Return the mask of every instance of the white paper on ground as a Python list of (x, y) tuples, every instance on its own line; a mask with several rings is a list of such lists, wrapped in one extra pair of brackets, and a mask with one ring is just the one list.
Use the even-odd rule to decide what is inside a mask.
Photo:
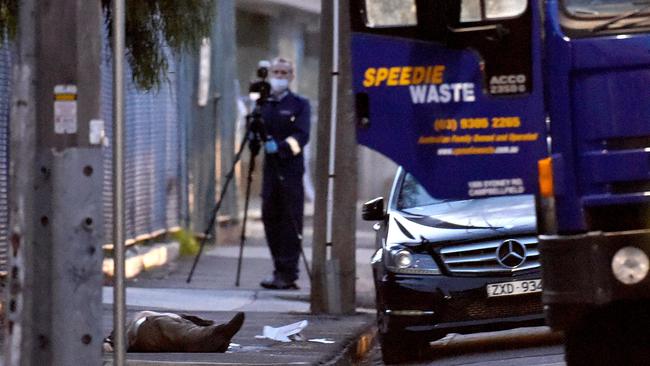
[(332, 344), (336, 342), (334, 341), (329, 339), (323, 338), (319, 338), (315, 339), (308, 339), (309, 342), (321, 343), (326, 344)]
[(256, 335), (255, 338), (260, 339), (270, 339), (282, 342), (291, 342), (290, 336), (295, 335), (301, 332), (308, 324), (307, 320), (302, 321), (279, 327), (263, 326), (263, 336)]

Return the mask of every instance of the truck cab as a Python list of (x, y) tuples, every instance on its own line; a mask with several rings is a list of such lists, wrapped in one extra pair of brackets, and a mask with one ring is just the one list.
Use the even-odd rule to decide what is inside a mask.
[(574, 365), (591, 360), (593, 364), (629, 364), (634, 360), (647, 359), (648, 326), (650, 280), (647, 276), (650, 247), (650, 159), (650, 90), (647, 86), (650, 81), (650, 8), (647, 4), (621, 1), (601, 1), (551, 0), (546, 3), (545, 46), (546, 109), (550, 118), (550, 157), (540, 163), (540, 180), (545, 188), (540, 194), (540, 205), (544, 207), (544, 215), (540, 217), (540, 247), (544, 269), (544, 298), (549, 324), (567, 332), (567, 360)]
[(647, 358), (650, 323), (650, 280), (648, 276), (650, 248), (650, 59), (650, 4), (628, 1), (598, 0), (398, 0), (355, 0), (350, 3), (352, 32), (352, 68), (359, 143), (381, 152), (412, 173), (433, 197), (456, 199), (522, 194), (535, 194), (542, 269), (546, 319), (553, 328), (565, 331), (568, 364), (624, 364)]

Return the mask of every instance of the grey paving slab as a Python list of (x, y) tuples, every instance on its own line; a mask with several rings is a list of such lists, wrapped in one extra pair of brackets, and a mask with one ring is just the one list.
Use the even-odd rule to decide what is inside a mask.
[[(256, 294), (252, 291), (184, 289), (174, 288), (147, 288), (131, 287), (126, 289), (126, 300), (127, 306), (132, 306), (146, 308), (169, 309), (175, 309), (181, 311), (231, 311), (239, 309), (254, 302)], [(113, 304), (113, 287), (103, 287), (103, 303), (108, 304)]]

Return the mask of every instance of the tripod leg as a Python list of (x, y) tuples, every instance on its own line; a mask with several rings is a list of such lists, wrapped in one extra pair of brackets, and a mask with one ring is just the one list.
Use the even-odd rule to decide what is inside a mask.
[(309, 266), (307, 258), (305, 254), (304, 249), (301, 241), (300, 251), (301, 249), (301, 256), (303, 260), (303, 263), (309, 279), (311, 280), (312, 277), (311, 274), (310, 266)]
[(194, 272), (204, 248), (206, 242), (209, 235), (213, 228), (218, 211), (220, 208), (228, 187), (234, 175), (236, 165), (240, 160), (248, 138), (250, 127), (247, 127), (230, 170), (226, 176), (226, 181), (225, 181), (221, 191), (220, 196), (211, 214), (211, 217), (200, 244), (199, 250), (194, 260), (189, 274), (186, 283), (190, 283)]
[(249, 205), (250, 197), (251, 186), (253, 173), (255, 166), (255, 154), (251, 152), (250, 160), (247, 178), (247, 184), (246, 189), (244, 210), (244, 214), (240, 239), (240, 245), (238, 261), (235, 286), (239, 287), (241, 271), (243, 254), (244, 247), (246, 239), (246, 226), (248, 215), (248, 209)]

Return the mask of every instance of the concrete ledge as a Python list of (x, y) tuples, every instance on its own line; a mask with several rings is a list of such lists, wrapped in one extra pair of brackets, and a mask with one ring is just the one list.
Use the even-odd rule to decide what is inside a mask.
[(358, 365), (365, 359), (366, 359), (371, 350), (377, 342), (377, 329), (373, 322), (366, 327), (361, 329), (359, 333), (352, 337), (340, 354), (336, 355), (330, 359), (322, 361), (322, 365), (331, 366), (347, 366)]
[[(127, 257), (125, 261), (125, 274), (126, 278), (132, 278), (144, 271), (161, 266), (178, 257), (180, 244), (177, 242), (169, 242), (165, 243), (160, 243), (149, 246), (139, 246), (135, 247), (135, 254), (132, 248), (127, 249)], [(114, 273), (114, 261), (112, 257), (105, 257), (102, 264), (104, 276), (113, 277)]]

